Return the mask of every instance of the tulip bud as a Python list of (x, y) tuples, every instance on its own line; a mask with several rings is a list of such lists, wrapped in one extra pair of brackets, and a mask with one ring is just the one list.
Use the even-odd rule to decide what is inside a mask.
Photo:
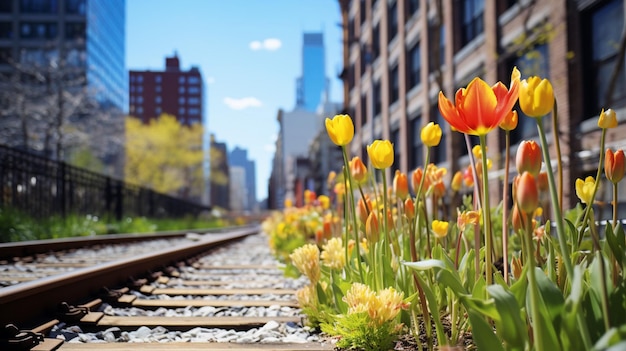
[(625, 155), (623, 150), (617, 150), (614, 154), (611, 149), (606, 149), (605, 168), (605, 174), (608, 180), (612, 182), (613, 184), (617, 184), (624, 176), (625, 172)]
[(519, 89), (519, 105), (522, 111), (528, 116), (536, 118), (542, 117), (547, 114), (552, 110), (554, 103), (554, 97), (552, 85), (549, 80), (540, 78), (536, 76), (532, 76), (527, 79), (522, 80)]
[(512, 219), (513, 230), (514, 228), (515, 233), (519, 233), (521, 230), (525, 230), (524, 224), (528, 221), (529, 216), (522, 211), (521, 212), (517, 204), (516, 203), (513, 207), (511, 221)]
[(528, 172), (534, 176), (538, 175), (541, 169), (542, 161), (542, 155), (540, 147), (535, 141), (531, 140), (530, 141), (524, 140), (519, 145), (517, 150), (516, 159), (516, 166), (519, 174), (522, 174), (524, 172)]
[(404, 203), (405, 213), (406, 215), (409, 220), (413, 220), (415, 217), (415, 205), (412, 199), (411, 198), (407, 198)]
[(367, 178), (367, 169), (363, 162), (362, 161), (358, 156), (355, 156), (349, 163), (350, 170), (352, 178), (358, 183), (361, 184), (365, 182)]
[(374, 142), (367, 146), (367, 152), (374, 168), (382, 170), (388, 168), (393, 164), (394, 160), (394, 149), (392, 143), (388, 140), (374, 140)]
[(422, 168), (416, 168), (412, 173), (412, 182), (413, 190), (417, 193), (418, 190), (423, 176), (423, 172)]
[(592, 176), (588, 176), (585, 180), (580, 179), (580, 178), (576, 180), (575, 185), (576, 193), (580, 200), (587, 205), (591, 205), (593, 200), (595, 185), (595, 180)]
[(362, 223), (365, 223), (369, 214), (369, 213), (372, 209), (372, 203), (371, 201), (367, 196), (364, 201), (364, 198), (359, 199), (358, 204), (357, 211), (360, 219)]
[(516, 280), (520, 278), (522, 273), (523, 269), (521, 261), (518, 257), (513, 257), (511, 263), (511, 271), (513, 275), (513, 276)]
[(540, 192), (544, 192), (549, 190), (549, 185), (548, 176), (546, 172), (540, 172), (536, 179), (538, 189)]
[(366, 227), (365, 231), (367, 239), (371, 242), (378, 242), (380, 233), (379, 224), (379, 222), (375, 211), (371, 211), (366, 221)]
[(474, 186), (474, 178), (471, 166), (470, 164), (464, 171), (463, 174), (463, 181), (465, 185), (465, 186), (470, 187)]
[(461, 189), (463, 184), (462, 179), (462, 175), (461, 171), (457, 171), (454, 175), (451, 182), (451, 188), (454, 192), (458, 192)]
[(443, 181), (437, 181), (433, 186), (433, 195), (440, 198), (444, 196), (445, 194), (446, 189), (445, 185)]
[(421, 133), (421, 139), (422, 143), (428, 147), (436, 146), (440, 143), (442, 135), (442, 131), (440, 126), (438, 124), (434, 124), (434, 122), (430, 122), (422, 128)]
[(395, 175), (393, 181), (393, 190), (396, 195), (399, 199), (404, 199), (408, 196), (409, 192), (408, 185), (408, 180), (406, 174), (403, 173), (398, 170), (396, 170)]
[(354, 134), (354, 126), (352, 120), (349, 115), (335, 115), (332, 120), (326, 117), (325, 124), (329, 137), (333, 143), (339, 146), (344, 146), (351, 142), (353, 138)]
[(606, 111), (603, 109), (600, 114), (598, 122), (598, 126), (603, 129), (616, 128), (618, 123), (615, 111), (611, 109), (607, 109)]
[(528, 172), (524, 172), (517, 180), (516, 195), (516, 199), (520, 210), (526, 213), (533, 213), (539, 204), (539, 195), (535, 179), (532, 174)]

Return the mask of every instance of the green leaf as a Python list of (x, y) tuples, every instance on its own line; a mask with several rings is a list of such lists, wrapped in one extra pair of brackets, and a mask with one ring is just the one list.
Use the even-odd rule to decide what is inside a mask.
[(490, 285), (487, 289), (490, 296), (494, 299), (499, 318), (494, 320), (496, 324), (496, 329), (498, 333), (507, 344), (507, 346), (523, 349), (527, 341), (527, 329), (525, 324), (522, 320), (520, 313), (520, 306), (517, 302), (515, 296), (500, 285)]
[[(537, 349), (550, 350), (560, 350), (562, 349), (558, 340), (557, 331), (560, 327), (560, 320), (564, 303), (564, 299), (561, 292), (554, 282), (550, 281), (544, 273), (539, 267), (535, 267), (535, 275), (538, 291), (539, 289), (539, 310), (540, 316), (537, 320), (533, 320), (533, 327), (541, 336), (542, 345), (537, 345)], [(531, 311), (530, 305), (526, 308)], [(527, 303), (530, 304), (530, 298)]]
[(538, 288), (547, 312), (553, 322), (559, 322), (565, 301), (562, 293), (556, 284), (547, 278), (544, 271), (537, 267), (535, 269), (535, 274)]
[[(624, 247), (623, 237), (621, 242), (618, 238), (619, 234), (614, 233), (611, 225), (607, 225), (605, 233), (607, 242), (612, 252), (618, 263), (622, 266), (624, 265), (624, 258), (626, 249)], [(623, 236), (624, 232), (620, 224), (615, 230), (619, 233), (621, 230), (621, 236)]]
[(623, 325), (618, 328), (612, 328), (607, 331), (596, 343), (593, 350), (609, 350), (613, 351), (624, 350), (626, 349), (626, 325)]
[(494, 333), (492, 328), (485, 320), (481, 315), (474, 311), (468, 310), (469, 317), (472, 328), (473, 339), (476, 343), (478, 350), (505, 351), (502, 343)]
[(439, 260), (431, 259), (426, 259), (428, 260), (423, 260), (415, 262), (404, 262), (404, 266), (405, 265), (411, 268), (419, 271), (423, 271), (435, 268), (446, 269), (447, 269), (446, 265), (443, 261)]

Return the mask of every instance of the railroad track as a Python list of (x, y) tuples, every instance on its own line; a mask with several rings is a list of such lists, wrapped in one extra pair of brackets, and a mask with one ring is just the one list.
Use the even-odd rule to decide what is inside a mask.
[[(264, 237), (256, 226), (203, 235), (179, 236), (170, 247), (139, 254), (83, 264), (66, 272), (42, 277), (0, 288), (0, 338), (0, 350), (169, 350), (332, 350), (334, 346), (306, 328), (295, 298), (295, 292), (305, 281), (285, 278), (270, 254)], [(28, 254), (38, 259), (45, 259), (45, 255), (29, 247)], [(0, 246), (0, 258), (4, 257)]]

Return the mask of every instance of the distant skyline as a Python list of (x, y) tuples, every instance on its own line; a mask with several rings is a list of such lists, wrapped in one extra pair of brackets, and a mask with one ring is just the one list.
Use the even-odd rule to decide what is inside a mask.
[(127, 0), (127, 33), (126, 64), (128, 70), (164, 70), (165, 57), (177, 53), (184, 71), (195, 65), (200, 68), (205, 84), (205, 112), (209, 119), (208, 130), (220, 141), (227, 143), (230, 152), (237, 146), (248, 150), (249, 157), (256, 162), (257, 200), (267, 198), (267, 187), (278, 129), (276, 118), (279, 109), (289, 111), (296, 106), (296, 80), (302, 73), (302, 41), (304, 32), (323, 32), (326, 57), (326, 75), (330, 80), (331, 101), (342, 101), (342, 83), (337, 77), (341, 69), (341, 19), (338, 0), (231, 0), (227, 1), (209, 0)]

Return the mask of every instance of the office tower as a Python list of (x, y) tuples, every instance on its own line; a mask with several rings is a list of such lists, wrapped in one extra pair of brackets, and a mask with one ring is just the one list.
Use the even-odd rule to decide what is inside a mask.
[[(408, 0), (339, 0), (342, 13), (344, 53), (344, 110), (354, 118), (356, 134), (350, 148), (354, 155), (366, 156), (365, 148), (373, 139), (385, 138), (394, 143), (396, 163), (394, 167), (409, 172), (424, 165), (425, 151), (420, 139), (420, 129), (430, 121), (440, 124), (444, 132), (440, 145), (432, 150), (430, 161), (448, 168), (449, 175), (469, 164), (465, 140), (460, 133), (452, 132), (438, 110), (437, 97), (440, 90), (451, 99), (459, 87), (466, 86), (473, 77), (480, 77), (490, 85), (502, 80), (508, 86), (513, 65), (521, 70), (523, 78), (535, 75), (551, 79), (558, 105), (562, 160), (564, 164), (564, 207), (569, 208), (578, 200), (573, 190), (575, 179), (596, 173), (600, 133), (596, 121), (602, 108), (613, 108), (622, 121), (626, 115), (626, 77), (623, 70), (615, 73), (624, 21), (623, 0), (567, 1), (563, 0), (539, 2), (466, 0), (456, 2)], [(495, 130), (486, 137), (490, 156), (494, 161), (492, 172), (503, 172), (504, 132)], [(535, 119), (520, 115), (518, 127), (511, 134), (512, 151), (521, 140), (538, 138)], [(622, 123), (606, 140), (614, 149), (626, 147), (626, 124)], [(489, 189), (494, 200), (500, 199), (502, 188)], [(599, 197), (609, 204), (611, 198), (606, 189)], [(613, 77), (616, 83), (611, 94), (607, 92)], [(546, 118), (546, 126), (552, 134), (551, 120)]]
[(165, 113), (176, 116), (181, 123), (186, 125), (203, 122), (203, 85), (202, 76), (198, 67), (193, 66), (188, 70), (181, 70), (179, 57), (175, 53), (173, 57), (166, 57), (165, 71), (133, 70), (129, 72), (130, 89), (129, 94), (129, 114), (146, 122)]
[(245, 182), (244, 187), (246, 191), (245, 196), (245, 202), (241, 209), (248, 211), (252, 211), (256, 209), (257, 202), (256, 195), (256, 180), (255, 161), (248, 159), (248, 151), (239, 147), (235, 147), (230, 153), (228, 159), (231, 168), (236, 167), (243, 169)]
[(86, 77), (86, 84), (97, 97), (100, 104), (114, 107), (123, 112), (126, 106), (125, 49), (125, 0), (5, 0), (0, 3), (0, 71), (5, 77), (15, 72), (15, 65), (29, 63), (45, 65), (60, 58), (66, 60), (65, 64), (81, 68)]
[(322, 98), (322, 94), (328, 90), (328, 80), (325, 73), (325, 55), (324, 48), (323, 33), (303, 33), (302, 61), (302, 73), (301, 77), (297, 78), (296, 99), (296, 107), (305, 109), (311, 112), (315, 112)]

